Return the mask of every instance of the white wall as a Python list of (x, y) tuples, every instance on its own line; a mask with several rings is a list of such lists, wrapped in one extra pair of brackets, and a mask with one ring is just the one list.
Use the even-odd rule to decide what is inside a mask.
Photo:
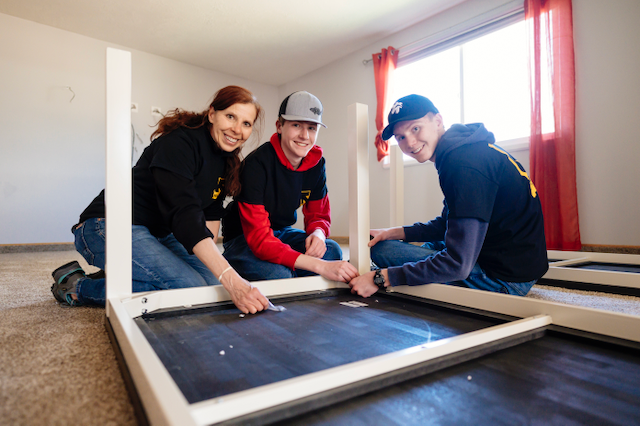
[[(637, 176), (640, 145), (635, 123), (640, 112), (640, 49), (636, 48), (640, 35), (640, 3), (636, 0), (618, 0), (607, 2), (596, 0), (573, 0), (576, 57), (577, 119), (577, 180), (581, 231), (583, 244), (640, 246), (640, 187)], [(280, 87), (280, 98), (294, 90), (309, 90), (320, 98), (325, 106), (328, 129), (321, 132), (319, 143), (325, 149), (328, 165), (328, 181), (333, 213), (332, 235), (348, 236), (347, 199), (347, 106), (355, 102), (369, 104), (371, 141), (375, 135), (375, 93), (372, 65), (363, 66), (362, 61), (389, 44), (397, 48), (462, 22), (507, 2), (503, 0), (470, 0), (464, 3), (305, 76)], [(405, 168), (405, 223), (428, 220), (441, 212), (442, 199), (434, 166), (427, 164)], [(371, 185), (371, 227), (385, 227), (389, 225), (389, 211), (387, 199), (389, 192), (389, 172), (376, 163), (372, 142), (370, 155)], [(529, 164), (528, 151), (513, 154), (527, 169)]]
[[(105, 53), (108, 46), (131, 50), (133, 80), (132, 101), (138, 103), (140, 112), (132, 114), (132, 122), (143, 143), (136, 139), (136, 157), (148, 144), (153, 125), (157, 120), (151, 116), (151, 106), (158, 106), (164, 111), (177, 107), (199, 111), (206, 109), (216, 90), (230, 84), (240, 85), (253, 91), (267, 111), (267, 123), (273, 123), (279, 102), (277, 88), (200, 68), (6, 15), (0, 14), (0, 135), (0, 244), (72, 242), (71, 226), (77, 222), (80, 213), (104, 186), (105, 162)], [(71, 103), (72, 93), (63, 86), (70, 86), (76, 95)]]
[(636, 0), (616, 0), (604, 2), (597, 0), (573, 0), (576, 71), (576, 140), (577, 184), (582, 244), (640, 245), (640, 179), (638, 175), (640, 156), (640, 133), (637, 128), (640, 112), (640, 50), (637, 45), (640, 38), (640, 2)]

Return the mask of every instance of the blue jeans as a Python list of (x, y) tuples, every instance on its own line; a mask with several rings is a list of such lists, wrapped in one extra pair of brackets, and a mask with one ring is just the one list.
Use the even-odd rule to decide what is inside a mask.
[[(132, 225), (132, 292), (137, 292), (173, 289), (220, 284), (211, 271), (194, 255), (189, 255), (185, 248), (180, 244), (172, 234), (162, 238), (155, 238), (146, 227), (138, 225)], [(105, 228), (106, 222), (104, 218), (93, 218), (81, 223), (74, 231), (76, 249), (85, 259), (88, 263), (101, 269), (105, 269)], [(97, 279), (83, 278), (78, 281), (77, 291), (78, 299), (81, 304), (92, 304), (105, 305), (105, 279)]]
[[(392, 266), (400, 266), (409, 262), (416, 262), (421, 261), (445, 248), (444, 242), (436, 242), (426, 243), (421, 246), (418, 246), (401, 241), (396, 240), (380, 241), (371, 248), (371, 258), (376, 265), (381, 268), (386, 268)], [(482, 290), (509, 294), (521, 296), (525, 296), (537, 280), (526, 282), (509, 282), (487, 276), (486, 273), (477, 262), (472, 269), (469, 276), (463, 280), (445, 283), (445, 284)]]
[[(265, 261), (258, 259), (249, 248), (249, 247), (243, 234), (231, 240), (224, 242), (224, 256), (233, 268), (244, 278), (250, 281), (281, 279), (317, 275), (317, 274), (301, 269), (292, 270), (286, 266)], [(295, 250), (301, 253), (305, 252), (305, 242), (307, 235), (305, 231), (291, 227), (287, 227), (277, 231), (274, 230), (274, 236)], [(342, 252), (338, 244), (334, 240), (326, 239), (327, 250), (323, 258), (325, 260), (342, 260)]]

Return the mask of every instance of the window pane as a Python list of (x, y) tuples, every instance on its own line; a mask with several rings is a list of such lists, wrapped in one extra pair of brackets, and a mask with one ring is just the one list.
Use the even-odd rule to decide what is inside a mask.
[[(446, 128), (455, 123), (481, 122), (494, 133), (498, 142), (528, 137), (530, 133), (530, 103), (529, 72), (526, 22), (522, 21), (466, 43), (399, 68), (395, 72), (387, 112), (397, 98), (413, 93), (421, 94), (431, 99), (441, 112)], [(542, 131), (546, 133), (554, 132), (549, 64), (542, 64)], [(546, 46), (542, 45), (542, 57), (547, 58)]]
[(464, 91), (464, 119), (465, 123), (483, 122), (488, 130), (493, 131), (497, 141), (509, 140), (528, 136), (530, 132), (530, 99), (528, 69), (528, 54), (526, 40), (526, 27), (523, 21), (467, 43), (463, 46)]
[[(393, 84), (388, 111), (395, 100), (401, 97), (411, 94), (420, 94), (430, 99), (439, 110), (443, 117), (447, 126), (451, 124), (460, 122), (460, 61), (459, 46), (404, 66), (397, 69), (394, 75)], [(395, 143), (394, 137), (391, 143)]]

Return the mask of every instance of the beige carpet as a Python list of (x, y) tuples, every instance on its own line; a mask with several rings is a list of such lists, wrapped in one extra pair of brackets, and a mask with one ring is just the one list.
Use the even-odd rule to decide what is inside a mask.
[[(103, 308), (82, 307), (76, 308), (63, 308), (55, 300), (49, 290), (52, 282), (51, 271), (70, 260), (78, 260), (86, 267), (86, 263), (76, 251), (14, 254), (0, 254), (0, 425), (136, 425), (135, 416), (104, 326), (105, 313)], [(87, 271), (96, 271), (87, 267)]]
[[(87, 272), (94, 272), (75, 251), (54, 252), (14, 253), (0, 254), (0, 425), (136, 425), (136, 420), (114, 354), (104, 327), (104, 309), (92, 307), (64, 308), (57, 304), (49, 290), (52, 282), (51, 271), (70, 260), (79, 260)], [(544, 286), (535, 286), (528, 297), (614, 311), (629, 314), (640, 315), (640, 298), (599, 293), (567, 290)]]
[(640, 297), (617, 295), (598, 292), (564, 289), (556, 287), (540, 285), (537, 285), (532, 288), (527, 296), (536, 299), (568, 304), (597, 309), (603, 309), (614, 312), (640, 316)]

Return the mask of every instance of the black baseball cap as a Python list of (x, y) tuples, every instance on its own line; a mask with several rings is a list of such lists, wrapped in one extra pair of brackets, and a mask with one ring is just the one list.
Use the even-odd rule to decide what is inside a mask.
[(415, 94), (411, 94), (397, 100), (392, 107), (388, 117), (388, 124), (383, 131), (382, 136), (382, 140), (389, 140), (393, 135), (394, 126), (399, 122), (422, 118), (430, 112), (436, 114), (440, 112), (429, 99), (423, 96)]

